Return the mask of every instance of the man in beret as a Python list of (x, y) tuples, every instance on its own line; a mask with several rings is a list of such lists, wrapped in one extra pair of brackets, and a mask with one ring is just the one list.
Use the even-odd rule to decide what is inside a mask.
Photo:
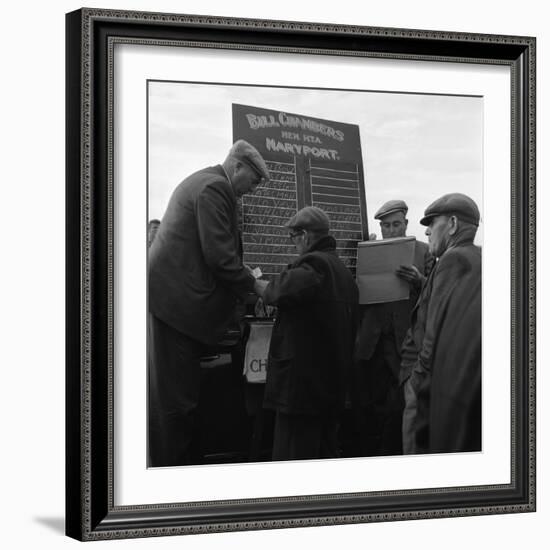
[(348, 375), (352, 360), (357, 320), (358, 290), (353, 276), (336, 254), (336, 240), (329, 233), (329, 218), (321, 209), (310, 206), (301, 210), (286, 223), (289, 237), (300, 256), (270, 282), (257, 280), (257, 292), (263, 296), (264, 302), (278, 308), (270, 345), (264, 403), (265, 407), (276, 411), (273, 450), (273, 460), (308, 459), (337, 457), (339, 452), (337, 436), (339, 417), (344, 407)]
[[(404, 402), (400, 382), (401, 348), (406, 332), (410, 325), (410, 314), (418, 297), (422, 283), (433, 267), (433, 258), (426, 243), (415, 241), (414, 265), (400, 267), (396, 274), (410, 285), (409, 299), (386, 303), (372, 304), (361, 306), (361, 324), (358, 332), (354, 370), (355, 383), (352, 388), (352, 397), (358, 441), (358, 453), (362, 455), (394, 455), (402, 453), (402, 418)], [(405, 237), (408, 223), (407, 217), (408, 205), (402, 200), (390, 200), (382, 205), (374, 216), (380, 223), (382, 239)]]
[(255, 148), (242, 139), (233, 144), (223, 164), (203, 169), (189, 176), (174, 190), (149, 251), (149, 309), (150, 313), (149, 366), (149, 466), (169, 466), (193, 463), (199, 460), (194, 443), (195, 415), (199, 397), (200, 359), (207, 347), (218, 343), (235, 315), (237, 305), (254, 287), (254, 277), (242, 261), (238, 225), (237, 198), (254, 191), (261, 181), (270, 178), (266, 163)]
[(459, 193), (451, 193), (440, 198), (427, 207), (420, 223), (425, 225), (431, 253), (438, 258), (436, 265), (422, 289), (421, 294), (412, 314), (412, 324), (403, 348), (402, 374), (405, 381), (405, 409), (403, 417), (403, 445), (406, 453), (481, 451), (481, 249), (473, 244), (480, 218), (478, 207), (470, 197)]

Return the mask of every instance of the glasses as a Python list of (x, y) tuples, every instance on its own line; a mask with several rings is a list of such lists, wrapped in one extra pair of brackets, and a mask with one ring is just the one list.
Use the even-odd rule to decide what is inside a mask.
[(300, 231), (290, 232), (289, 233), (289, 238), (292, 243), (294, 239), (295, 238), (303, 234), (304, 232), (304, 230), (298, 230)]

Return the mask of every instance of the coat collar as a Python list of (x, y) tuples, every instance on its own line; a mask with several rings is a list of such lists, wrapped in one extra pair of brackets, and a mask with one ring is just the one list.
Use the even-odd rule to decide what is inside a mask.
[(330, 235), (328, 235), (323, 237), (314, 243), (305, 253), (306, 254), (311, 252), (320, 251), (336, 253), (336, 240)]
[(237, 199), (230, 179), (223, 165), (219, 164), (212, 167), (218, 174), (222, 176), (226, 183), (228, 192), (233, 202), (236, 204)]

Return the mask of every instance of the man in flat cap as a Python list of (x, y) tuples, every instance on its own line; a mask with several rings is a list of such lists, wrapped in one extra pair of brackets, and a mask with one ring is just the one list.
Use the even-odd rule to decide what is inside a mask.
[[(410, 325), (410, 314), (418, 297), (422, 283), (433, 267), (433, 258), (426, 243), (415, 241), (414, 264), (409, 266), (401, 266), (395, 273), (410, 284), (409, 299), (399, 301), (361, 306), (361, 321), (357, 340), (352, 397), (358, 441), (358, 453), (362, 455), (394, 455), (402, 453), (402, 418), (404, 402), (400, 382), (401, 348), (406, 332)], [(382, 239), (406, 237), (408, 205), (402, 200), (390, 200), (382, 205), (374, 216), (380, 223)]]
[(481, 249), (473, 244), (480, 218), (478, 207), (470, 197), (459, 193), (452, 193), (442, 197), (428, 206), (420, 223), (425, 225), (431, 253), (439, 259), (422, 289), (421, 294), (412, 314), (412, 324), (405, 341), (402, 361), (405, 384), (405, 410), (403, 418), (403, 444), (406, 453), (460, 452), (481, 450)]
[(199, 460), (194, 446), (195, 414), (199, 399), (200, 359), (207, 347), (218, 343), (235, 315), (237, 305), (254, 287), (254, 277), (242, 261), (238, 223), (237, 198), (247, 193), (252, 193), (262, 180), (267, 180), (269, 175), (266, 163), (256, 149), (242, 139), (233, 144), (223, 164), (203, 169), (189, 176), (174, 190), (149, 251), (149, 308), (150, 312), (149, 369), (149, 466), (169, 466), (187, 464)]
[(353, 276), (336, 254), (336, 240), (329, 233), (329, 218), (321, 209), (310, 206), (301, 210), (287, 222), (289, 237), (300, 256), (270, 282), (257, 280), (258, 293), (262, 294), (264, 302), (278, 308), (269, 351), (264, 407), (276, 411), (273, 452), (273, 460), (328, 458), (339, 456), (337, 434), (339, 417), (344, 407), (348, 374), (351, 367), (357, 320), (358, 290)]

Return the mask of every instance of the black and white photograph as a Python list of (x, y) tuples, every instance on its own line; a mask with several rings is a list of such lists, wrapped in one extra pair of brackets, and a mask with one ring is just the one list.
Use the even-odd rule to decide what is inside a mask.
[(472, 95), (242, 85), (235, 83), (148, 80), (147, 87), (147, 218), (143, 224), (148, 257), (147, 406), (147, 464), (149, 468), (236, 463), (483, 452), (482, 378), (483, 120), (484, 98)]
[(78, 541), (387, 522), (535, 511), (535, 344), (534, 340), (535, 38), (511, 34), (506, 36), (362, 26), (85, 8), (67, 14), (67, 403), (67, 534)]
[(549, 362), (550, 225), (544, 222), (550, 199), (549, 127), (550, 30), (545, 2), (394, 0), (387, 2), (258, 0), (64, 0), (54, 3), (33, 1), (3, 5), (1, 106), (3, 143), (2, 396), (2, 547), (11, 550), (176, 550), (325, 550), (367, 548), (418, 550), (536, 550), (545, 547), (550, 519), (550, 478), (545, 469), (550, 450)]

